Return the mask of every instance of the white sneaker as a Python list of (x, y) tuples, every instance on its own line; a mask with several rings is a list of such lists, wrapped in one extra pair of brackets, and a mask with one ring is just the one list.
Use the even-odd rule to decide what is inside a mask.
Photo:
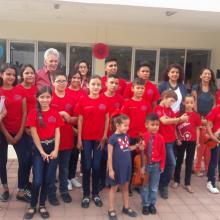
[(72, 186), (76, 187), (77, 188), (83, 187), (82, 186), (81, 184), (77, 179), (76, 177), (71, 179)]
[(69, 191), (73, 190), (71, 181), (69, 179), (68, 181), (68, 191)]
[(207, 188), (210, 192), (214, 194), (218, 194), (219, 192), (219, 191), (215, 186), (214, 188), (212, 184), (210, 180), (207, 184)]

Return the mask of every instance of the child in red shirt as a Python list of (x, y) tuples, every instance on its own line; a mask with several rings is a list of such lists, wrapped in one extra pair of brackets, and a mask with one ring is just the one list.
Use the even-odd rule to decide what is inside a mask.
[(193, 193), (193, 191), (190, 182), (191, 182), (191, 178), (193, 162), (195, 153), (196, 145), (198, 148), (199, 144), (200, 130), (201, 122), (200, 115), (196, 112), (194, 111), (195, 101), (194, 97), (191, 95), (186, 95), (183, 100), (183, 104), (184, 108), (183, 113), (185, 113), (189, 118), (187, 122), (179, 123), (177, 126), (177, 138), (178, 136), (177, 142), (176, 155), (177, 159), (176, 164), (174, 175), (174, 183), (171, 187), (176, 188), (179, 186), (180, 182), (180, 178), (181, 168), (184, 158), (185, 151), (186, 153), (185, 179), (185, 188), (189, 193)]
[[(49, 218), (49, 213), (45, 207), (45, 203), (48, 193), (50, 189), (51, 185), (55, 183), (57, 160), (58, 153), (60, 141), (60, 127), (63, 126), (63, 121), (61, 117), (58, 112), (54, 109), (49, 107), (52, 99), (52, 92), (50, 87), (42, 87), (37, 93), (37, 108), (31, 110), (28, 115), (27, 119), (26, 126), (30, 128), (31, 133), (35, 146), (33, 150), (33, 174), (32, 193), (30, 206), (24, 216), (24, 219), (32, 219), (36, 211), (36, 206), (39, 199), (39, 212), (42, 218)], [(38, 197), (40, 192), (40, 198)]]
[(83, 197), (81, 205), (84, 208), (88, 208), (90, 201), (90, 174), (92, 168), (92, 198), (94, 202), (97, 207), (101, 207), (103, 204), (98, 194), (99, 192), (98, 186), (100, 171), (100, 164), (101, 160), (102, 150), (107, 139), (107, 135), (109, 120), (108, 106), (105, 100), (99, 95), (101, 88), (101, 78), (96, 75), (90, 78), (89, 84), (89, 88), (90, 92), (89, 95), (81, 98), (76, 108), (76, 111), (78, 115), (78, 144), (77, 142), (78, 149), (82, 149), (83, 187)]
[(9, 191), (7, 181), (7, 168), (6, 170), (7, 158), (8, 144), (12, 144), (14, 148), (18, 158), (19, 167), (18, 168), (18, 192), (16, 198), (23, 201), (30, 202), (30, 195), (25, 193), (25, 189), (29, 183), (29, 178), (31, 162), (31, 147), (27, 143), (27, 136), (24, 130), (26, 118), (27, 111), (26, 106), (26, 100), (21, 91), (15, 86), (17, 81), (17, 73), (16, 69), (13, 65), (9, 64), (2, 64), (0, 68), (1, 77), (0, 86), (0, 96), (5, 97), (5, 102), (4, 102), (7, 113), (6, 115), (0, 123), (1, 128), (0, 139), (1, 143), (0, 152), (0, 174), (1, 180), (4, 190), (3, 194), (1, 196), (1, 201), (7, 201), (9, 198)]
[[(137, 74), (138, 78), (143, 79), (145, 82), (145, 91), (144, 89), (143, 99), (144, 99), (150, 103), (152, 108), (153, 108), (156, 106), (158, 99), (159, 101), (160, 96), (159, 92), (157, 88), (150, 80), (150, 71), (151, 73), (150, 65), (146, 62), (141, 62), (138, 67), (137, 70)], [(123, 94), (125, 99), (129, 99), (133, 97), (132, 84), (133, 83), (128, 83)]]
[(146, 125), (147, 131), (144, 135), (144, 146), (145, 153), (147, 160), (147, 165), (143, 167), (142, 168), (141, 170), (142, 174), (147, 173), (148, 177), (148, 182), (146, 186), (142, 186), (141, 188), (142, 210), (142, 214), (145, 215), (152, 214), (156, 214), (157, 211), (155, 207), (157, 196), (158, 187), (160, 178), (160, 174), (164, 171), (166, 154), (165, 149), (165, 142), (163, 136), (162, 136), (158, 133), (159, 127), (160, 122), (158, 116), (154, 113), (152, 113), (147, 115), (146, 121)]
[(174, 153), (174, 145), (176, 138), (176, 133), (175, 129), (177, 124), (181, 122), (184, 122), (188, 120), (188, 115), (184, 114), (180, 117), (176, 117), (174, 112), (172, 111), (171, 106), (173, 104), (177, 101), (177, 97), (176, 93), (172, 90), (167, 90), (162, 93), (161, 99), (162, 98), (159, 105), (155, 107), (155, 112), (158, 116), (160, 120), (160, 124), (159, 133), (164, 137), (166, 149), (166, 163), (164, 171), (161, 175), (159, 188), (160, 194), (162, 198), (167, 199), (168, 197), (168, 186), (173, 174), (173, 171), (176, 165), (176, 161)]

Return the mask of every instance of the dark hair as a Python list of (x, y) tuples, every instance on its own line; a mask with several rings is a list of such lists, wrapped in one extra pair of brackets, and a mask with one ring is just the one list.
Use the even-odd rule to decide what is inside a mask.
[(143, 79), (139, 78), (135, 78), (132, 83), (132, 86), (138, 85), (143, 86), (145, 86), (145, 81)]
[(102, 81), (101, 77), (98, 75), (94, 75), (89, 79), (89, 83), (92, 79), (100, 79), (98, 80)]
[(146, 121), (159, 121), (159, 118), (157, 114), (153, 113), (149, 113), (146, 118)]
[(23, 74), (27, 67), (28, 69), (28, 67), (31, 68), (33, 70), (34, 74), (36, 73), (35, 68), (32, 66), (34, 65), (28, 64), (23, 66), (22, 67), (20, 70), (21, 83), (22, 81), (23, 83), (24, 77), (23, 79)]
[(55, 71), (54, 76), (54, 82), (55, 80), (58, 76), (65, 76), (63, 77), (67, 78), (66, 74), (64, 72), (57, 70), (59, 71)]
[(91, 75), (90, 67), (89, 63), (85, 60), (80, 60), (76, 62), (74, 66), (73, 72), (79, 71), (79, 66), (81, 63), (85, 63), (88, 69), (88, 71), (86, 76), (88, 79)]
[[(8, 69), (13, 69), (15, 72), (15, 80), (13, 84), (14, 87), (16, 85), (18, 80), (17, 79), (17, 69), (15, 65), (7, 63), (3, 63), (0, 67), (0, 73), (2, 74), (3, 73)], [(3, 80), (1, 76), (0, 79), (0, 86), (3, 86)]]
[(72, 72), (68, 75), (68, 83), (70, 83), (74, 75), (75, 76), (77, 74), (81, 75), (80, 76), (81, 82), (82, 80), (82, 76), (79, 70), (76, 70)]
[[(40, 126), (43, 127), (45, 126), (45, 124), (43, 120), (42, 112), (41, 107), (39, 102), (37, 100), (37, 118)], [(44, 86), (40, 88), (37, 92), (36, 96), (37, 98), (44, 93), (48, 92), (52, 97), (52, 91), (51, 87), (47, 86)]]
[(107, 58), (105, 60), (105, 64), (109, 63), (110, 62), (114, 62), (118, 63), (117, 59), (112, 57)]
[(177, 102), (178, 99), (177, 94), (172, 90), (165, 90), (161, 95), (161, 100), (165, 99), (166, 98), (172, 98), (176, 100)]
[[(189, 98), (189, 97), (194, 99), (195, 101), (195, 97), (191, 94), (188, 93), (188, 94), (184, 96), (182, 102), (183, 102), (187, 99), (185, 98)], [(180, 115), (184, 114), (185, 112), (185, 106), (182, 104), (181, 103), (180, 110)]]
[(182, 66), (179, 64), (172, 64), (168, 65), (168, 66), (164, 72), (164, 81), (169, 81), (169, 77), (168, 74), (172, 68), (175, 68), (179, 70), (179, 77), (177, 81), (177, 83), (181, 83), (183, 82), (184, 72)]
[(151, 65), (146, 61), (142, 61), (138, 63), (140, 64), (137, 65), (136, 73), (137, 72), (143, 67), (148, 67), (151, 71)]
[(107, 76), (107, 80), (109, 78), (119, 79), (119, 78), (118, 74), (110, 74)]
[[(215, 75), (213, 70), (207, 67), (203, 68), (202, 68), (199, 73), (199, 75), (200, 77), (205, 70), (209, 70), (211, 73), (211, 80), (209, 82), (209, 90), (211, 94), (211, 95), (215, 96), (216, 94), (217, 88), (216, 84)], [(202, 91), (202, 82), (201, 78), (199, 78), (198, 89), (197, 91), (199, 95)]]
[(127, 115), (123, 114), (118, 114), (116, 115), (111, 117), (111, 128), (112, 132), (115, 132), (116, 130), (116, 124), (122, 124), (123, 122), (124, 121), (129, 119), (129, 117)]

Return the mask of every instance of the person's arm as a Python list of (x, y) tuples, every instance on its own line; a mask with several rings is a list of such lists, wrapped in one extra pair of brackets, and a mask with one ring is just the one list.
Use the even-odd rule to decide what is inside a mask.
[(105, 142), (106, 144), (107, 139), (107, 135), (109, 123), (109, 113), (106, 113), (105, 116), (105, 121), (104, 130), (103, 137), (100, 143), (100, 148), (103, 149)]
[(199, 147), (200, 145), (200, 128), (198, 125), (196, 128), (196, 146)]
[(195, 104), (194, 108), (197, 113), (197, 94), (196, 90), (192, 90), (192, 92), (191, 93), (195, 100)]
[(186, 122), (188, 120), (188, 116), (185, 114), (181, 115), (180, 117), (170, 118), (164, 115), (165, 116), (160, 117), (160, 122), (161, 122), (166, 125), (175, 124), (181, 123), (182, 122)]
[(3, 122), (1, 120), (0, 125), (0, 129), (3, 134), (5, 137), (8, 143), (13, 145), (14, 144), (16, 143), (14, 139), (14, 137), (12, 137), (12, 136), (7, 130), (5, 127)]
[(212, 131), (212, 129), (213, 125), (211, 121), (208, 121), (207, 126), (207, 130), (209, 135), (211, 139), (218, 143), (220, 143), (220, 142), (217, 137), (216, 137)]
[(27, 116), (27, 108), (26, 103), (26, 99), (25, 97), (22, 101), (22, 117), (21, 124), (20, 128), (18, 132), (14, 138), (14, 141), (17, 143), (20, 139), (23, 134), (25, 128), (25, 124)]
[(112, 158), (113, 152), (113, 146), (110, 144), (108, 144), (108, 169), (110, 178), (114, 179), (115, 178), (115, 174), (113, 168)]
[(78, 149), (82, 149), (82, 139), (81, 135), (82, 131), (83, 117), (84, 116), (80, 115), (78, 117), (78, 138), (77, 147)]
[(58, 126), (55, 130), (55, 144), (54, 149), (50, 154), (50, 159), (56, 159), (58, 155), (59, 148), (60, 142), (60, 129)]

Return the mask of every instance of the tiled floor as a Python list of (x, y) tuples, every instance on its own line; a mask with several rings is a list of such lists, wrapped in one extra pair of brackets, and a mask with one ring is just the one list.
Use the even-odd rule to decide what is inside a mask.
[[(207, 220), (214, 220), (220, 219), (220, 194), (214, 195), (209, 193), (206, 189), (206, 177), (198, 177), (193, 175), (192, 180), (192, 185), (195, 192), (194, 194), (190, 194), (185, 191), (181, 185), (177, 190), (170, 189), (170, 196), (168, 200), (163, 200), (159, 198), (157, 204), (158, 214), (156, 215), (143, 216), (141, 213), (140, 197), (136, 192), (131, 199), (131, 207), (138, 211), (138, 216), (136, 220), (146, 219), (153, 220), (180, 220), (178, 219), (187, 220), (192, 220), (196, 219)], [(108, 219), (107, 215), (108, 199), (108, 190), (106, 189), (100, 194), (103, 199), (104, 205), (102, 208), (97, 208), (92, 202), (89, 209), (82, 209), (80, 206), (81, 194), (81, 189), (75, 189), (69, 193), (71, 193), (73, 200), (73, 202), (69, 204), (65, 204), (61, 202), (61, 205), (57, 207), (48, 206), (52, 220), (67, 220), (71, 219), (80, 220), (101, 220)], [(0, 214), (0, 220), (13, 220), (22, 219), (25, 211), (28, 206), (24, 203), (16, 201), (15, 197), (16, 193), (17, 168), (17, 164), (15, 160), (8, 162), (8, 176), (10, 191), (12, 194), (10, 201), (7, 203), (0, 203), (1, 207)], [(126, 220), (132, 219), (120, 213), (121, 209), (122, 209), (121, 194), (117, 192), (116, 199), (116, 204), (119, 220)], [(37, 213), (34, 218), (36, 220), (41, 219)]]

